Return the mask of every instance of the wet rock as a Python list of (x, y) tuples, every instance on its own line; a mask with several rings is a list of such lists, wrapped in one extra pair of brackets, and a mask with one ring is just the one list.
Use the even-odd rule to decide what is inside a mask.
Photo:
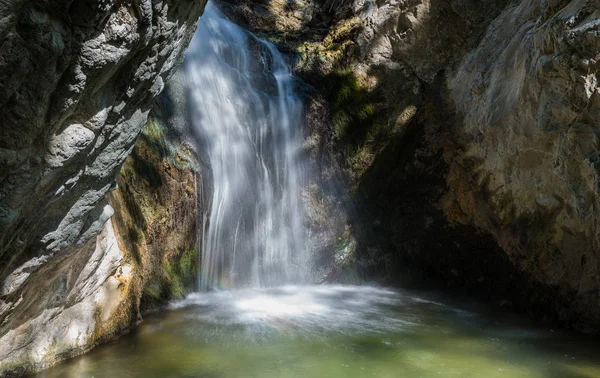
[[(205, 169), (197, 159), (194, 150), (182, 140), (182, 136), (159, 109), (155, 108), (153, 115), (136, 143), (132, 154), (128, 156), (117, 178), (118, 188), (110, 192), (109, 201), (116, 210), (112, 220), (119, 235), (127, 258), (132, 263), (136, 276), (135, 284), (136, 292), (134, 296), (141, 312), (158, 308), (173, 299), (181, 299), (188, 293), (196, 288), (198, 251), (201, 242), (202, 216), (207, 206), (208, 197), (202, 191), (201, 179)], [(167, 98), (172, 92), (160, 95)]]

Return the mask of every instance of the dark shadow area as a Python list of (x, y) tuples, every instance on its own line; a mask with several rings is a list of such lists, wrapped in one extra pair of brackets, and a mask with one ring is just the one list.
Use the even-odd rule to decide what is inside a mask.
[[(470, 226), (450, 222), (440, 206), (448, 190), (446, 176), (449, 169), (447, 157), (460, 152), (460, 140), (456, 138), (460, 133), (461, 117), (454, 112), (453, 106), (446, 93), (444, 72), (440, 72), (433, 83), (424, 87), (425, 97), (419, 111), (403, 133), (392, 138), (361, 178), (353, 199), (354, 215), (351, 219), (355, 233), (358, 237), (359, 272), (365, 278), (413, 288), (432, 286), (450, 295), (466, 295), (479, 298), (493, 305), (528, 314), (534, 318), (570, 327), (578, 325), (578, 314), (569, 306), (568, 299), (558, 288), (543, 285), (515, 266), (494, 236)], [(478, 191), (484, 204), (490, 190), (484, 185)], [(527, 229), (516, 224), (520, 232)], [(531, 221), (523, 220), (530, 225)]]
[[(149, 161), (145, 158), (139, 155), (135, 148), (134, 149), (131, 155), (132, 160), (132, 167), (135, 173), (135, 179), (140, 179), (145, 181), (149, 186), (151, 190), (154, 190), (165, 184), (164, 183), (160, 173), (156, 167), (156, 161)], [(147, 140), (147, 138), (142, 138), (143, 140)]]
[(331, 108), (331, 121), (333, 124), (335, 134), (342, 144), (346, 144), (350, 146), (354, 149), (364, 142), (374, 123), (375, 114), (374, 103), (378, 101), (370, 92), (360, 86), (357, 79), (353, 73), (349, 71), (331, 73), (323, 78), (326, 81), (325, 88), (333, 88), (334, 90), (327, 91), (326, 99)]
[[(493, 235), (471, 226), (452, 223), (443, 211), (441, 202), (449, 191), (448, 175), (450, 166), (462, 153), (468, 137), (461, 133), (463, 115), (457, 114), (446, 90), (446, 80), (468, 52), (480, 42), (490, 24), (509, 2), (505, 0), (489, 1), (431, 1), (426, 14), (418, 24), (399, 14), (395, 31), (401, 38), (393, 41), (391, 62), (398, 68), (372, 66), (368, 74), (377, 77), (377, 85), (366, 90), (356, 84), (344, 60), (332, 71), (324, 73), (317, 68), (301, 72), (303, 78), (323, 96), (328, 104), (326, 120), (319, 119), (331, 129), (324, 139), (322, 155), (336, 156), (330, 160), (320, 157), (324, 172), (336, 164), (345, 173), (351, 172), (347, 158), (367, 143), (374, 158), (363, 174), (356, 178), (342, 177), (336, 184), (345, 185), (352, 202), (350, 210), (354, 233), (359, 236), (357, 268), (364, 278), (399, 283), (411, 272), (413, 285), (430, 285), (446, 288), (452, 293), (463, 293), (483, 299), (495, 305), (527, 313), (536, 318), (578, 328), (583, 312), (573, 307), (574, 293), (540, 283), (511, 259), (536, 242), (531, 235), (543, 233), (542, 219), (552, 218), (552, 214), (539, 214), (518, 219), (505, 234), (518, 240), (524, 248), (508, 252), (498, 245), (503, 235)], [(266, 35), (279, 36), (275, 26), (252, 19), (254, 7), (261, 8), (256, 13), (268, 12), (268, 8), (253, 1), (234, 2), (248, 8), (242, 24)], [(483, 184), (470, 189), (475, 192), (478, 209), (490, 224), (498, 226), (499, 220), (487, 206), (491, 192), (484, 179)], [(375, 48), (390, 35), (390, 22), (375, 26), (374, 38), (359, 48), (363, 57), (377, 53)], [(321, 20), (329, 31), (334, 23), (344, 19), (344, 1), (330, 9), (322, 2), (315, 3), (327, 17)], [(416, 115), (400, 130), (391, 130), (389, 122), (399, 116), (407, 105), (415, 105)], [(291, 39), (276, 44), (285, 51), (292, 52), (302, 43), (321, 40), (300, 32)], [(479, 162), (465, 161), (463, 170), (473, 173)], [(322, 263), (332, 262), (332, 255), (318, 255)], [(418, 81), (416, 92), (406, 84), (410, 79)], [(278, 15), (258, 16), (275, 20)]]

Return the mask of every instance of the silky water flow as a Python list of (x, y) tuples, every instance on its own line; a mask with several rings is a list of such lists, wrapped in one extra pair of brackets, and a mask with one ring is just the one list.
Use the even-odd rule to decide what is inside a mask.
[(302, 220), (301, 190), (305, 177), (305, 170), (299, 157), (302, 140), (302, 103), (294, 89), (294, 79), (281, 53), (270, 43), (260, 39), (224, 18), (213, 4), (209, 2), (186, 57), (185, 66), (194, 128), (198, 139), (203, 142), (211, 168), (212, 196), (208, 212), (203, 221), (204, 228), (199, 286), (201, 290), (241, 287), (261, 287), (304, 282), (307, 276), (308, 252), (303, 244), (305, 233)]

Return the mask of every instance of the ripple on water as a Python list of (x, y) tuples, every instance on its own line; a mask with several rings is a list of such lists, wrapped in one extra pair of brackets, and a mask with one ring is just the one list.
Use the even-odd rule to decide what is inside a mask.
[(151, 316), (134, 332), (115, 343), (97, 348), (89, 354), (51, 369), (40, 377), (145, 377), (293, 378), (316, 377), (346, 378), (379, 377), (394, 378), (398, 377), (581, 378), (600, 377), (600, 349), (596, 344), (575, 336), (538, 329), (504, 318), (499, 314), (481, 311), (474, 306), (451, 304), (439, 297), (377, 287), (332, 285), (328, 286), (288, 286), (266, 289), (249, 289), (192, 294), (185, 299), (173, 303), (169, 311)]

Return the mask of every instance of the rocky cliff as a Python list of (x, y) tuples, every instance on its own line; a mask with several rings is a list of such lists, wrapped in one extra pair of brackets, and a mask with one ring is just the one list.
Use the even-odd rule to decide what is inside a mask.
[[(57, 360), (83, 351), (125, 330), (138, 320), (139, 291), (149, 286), (137, 284), (144, 262), (131, 257), (131, 247), (119, 238), (127, 211), (114, 223), (108, 220), (115, 213), (106, 196), (115, 187), (115, 176), (130, 153), (154, 102), (174, 68), (180, 62), (204, 6), (204, 1), (97, 1), (79, 0), (63, 2), (41, 0), (28, 1), (4, 1), (0, 7), (0, 114), (3, 120), (0, 135), (0, 374), (21, 373), (52, 364)], [(121, 190), (113, 195), (116, 204), (129, 199)], [(172, 251), (165, 261), (171, 264), (183, 251)], [(140, 189), (123, 177), (124, 190)], [(194, 261), (178, 264), (183, 271)], [(140, 159), (124, 165), (125, 172)], [(194, 248), (195, 243), (183, 243), (183, 247)], [(146, 223), (152, 226), (156, 216)]]
[[(228, 15), (289, 53), (296, 71), (305, 81), (307, 136), (304, 148), (314, 174), (304, 196), (316, 248), (324, 252), (317, 263), (324, 281), (375, 278), (394, 283), (408, 270), (433, 277), (455, 289), (460, 288), (533, 315), (587, 331), (600, 331), (600, 287), (598, 225), (598, 124), (600, 105), (597, 75), (600, 56), (600, 0), (380, 0), (227, 0), (219, 4)], [(205, 2), (201, 1), (109, 1), (79, 0), (63, 3), (40, 1), (6, 1), (0, 5), (0, 113), (2, 120), (0, 146), (0, 375), (23, 374), (82, 352), (131, 328), (140, 318), (141, 310), (154, 308), (170, 298), (182, 296), (195, 279), (197, 239), (200, 164), (176, 131), (185, 120), (168, 120), (186, 114), (177, 84), (147, 120), (159, 92), (181, 58)]]
[[(600, 2), (581, 0), (515, 1), (501, 0), (329, 1), (229, 0), (221, 6), (230, 16), (271, 40), (295, 57), (296, 72), (315, 88), (311, 98), (319, 110), (310, 127), (320, 135), (321, 152), (339, 163), (351, 190), (341, 194), (352, 202), (350, 240), (357, 242), (354, 265), (365, 277), (377, 277), (392, 281), (408, 269), (442, 280), (451, 287), (464, 289), (543, 318), (591, 332), (600, 330), (598, 215), (598, 126), (600, 102), (597, 78), (600, 49), (599, 29)], [(324, 171), (335, 169), (335, 164), (326, 164)]]
[(561, 320), (599, 329), (600, 323), (600, 307), (599, 178), (600, 90), (597, 83), (600, 53), (600, 1), (550, 1), (543, 4), (524, 2), (508, 7), (490, 26), (488, 32), (477, 48), (466, 56), (458, 70), (448, 79), (448, 91), (462, 119), (460, 131), (461, 154), (451, 161), (447, 179), (449, 190), (441, 202), (444, 210), (450, 220), (457, 223), (473, 225), (490, 233), (518, 270), (525, 272), (530, 281), (546, 285), (552, 312)]

